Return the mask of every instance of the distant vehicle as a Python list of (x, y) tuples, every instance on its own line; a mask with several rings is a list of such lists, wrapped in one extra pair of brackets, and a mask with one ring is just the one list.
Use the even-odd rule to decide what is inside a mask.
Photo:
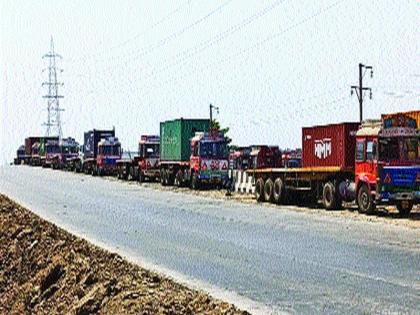
[(14, 159), (14, 165), (19, 165), (25, 163), (25, 156), (26, 158), (25, 150), (25, 146), (23, 145), (21, 145), (18, 149), (16, 153), (16, 157)]
[(280, 150), (278, 146), (258, 145), (252, 145), (251, 148), (250, 157), (251, 159), (250, 168), (260, 169), (261, 168), (270, 168), (281, 167), (281, 154)]
[(235, 170), (245, 170), (249, 168), (251, 164), (251, 147), (239, 147), (239, 148), (229, 154), (229, 168)]
[(160, 178), (162, 185), (190, 186), (194, 189), (198, 189), (206, 185), (221, 187), (228, 181), (228, 154), (226, 138), (221, 131), (210, 130), (210, 121), (207, 119), (181, 119), (163, 122), (160, 125)]
[(137, 180), (141, 182), (146, 180), (151, 181), (159, 180), (160, 175), (159, 162), (159, 158), (160, 154), (159, 149), (160, 143), (158, 135), (142, 135), (139, 141), (138, 148), (136, 155), (126, 157), (117, 161), (118, 173), (118, 178), (127, 180)]
[(62, 139), (58, 146), (58, 153), (51, 153), (47, 156), (47, 160), (51, 165), (52, 169), (64, 169), (71, 170), (73, 165), (73, 160), (78, 158), (79, 153), (79, 143), (73, 138), (70, 137)]
[(94, 129), (84, 133), (84, 143), (82, 147), (82, 150), (77, 159), (73, 161), (75, 171), (78, 172), (82, 171), (86, 174), (99, 175), (101, 176), (106, 175), (114, 175), (117, 171), (117, 166), (116, 161), (121, 159), (121, 145), (119, 141), (115, 136), (115, 129), (109, 130), (100, 130)]

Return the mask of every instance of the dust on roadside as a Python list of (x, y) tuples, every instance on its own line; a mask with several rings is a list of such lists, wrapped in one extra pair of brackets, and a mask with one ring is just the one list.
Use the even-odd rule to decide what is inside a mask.
[(20, 206), (5, 196), (0, 194), (0, 314), (60, 314), (64, 313), (77, 314), (102, 313), (113, 314), (198, 314), (248, 314), (228, 303), (212, 298), (208, 294), (190, 289), (173, 281), (128, 262), (118, 255), (108, 252), (81, 239), (42, 219), (28, 210)]

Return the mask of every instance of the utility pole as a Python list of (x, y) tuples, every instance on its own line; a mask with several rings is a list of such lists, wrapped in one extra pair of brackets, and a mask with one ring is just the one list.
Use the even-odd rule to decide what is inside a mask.
[(210, 107), (210, 125), (212, 124), (213, 120), (213, 110), (216, 110), (218, 114), (219, 112), (219, 107), (213, 106), (215, 105), (210, 104), (209, 109)]
[(57, 81), (57, 72), (61, 72), (64, 70), (56, 68), (56, 58), (62, 59), (62, 56), (54, 52), (54, 44), (52, 36), (51, 38), (50, 47), (50, 51), (41, 58), (49, 58), (48, 68), (47, 68), (42, 71), (48, 70), (48, 81), (43, 83), (42, 82), (42, 86), (48, 86), (48, 94), (42, 97), (47, 99), (47, 121), (43, 125), (47, 127), (46, 132), (46, 136), (58, 136), (61, 142), (62, 134), (61, 121), (60, 112), (64, 110), (60, 108), (59, 103), (59, 99), (64, 97), (58, 93), (58, 87), (63, 85), (63, 83)]
[(360, 122), (364, 121), (363, 120), (363, 95), (364, 91), (369, 91), (370, 93), (370, 99), (372, 99), (372, 91), (370, 87), (363, 87), (363, 78), (366, 72), (366, 70), (370, 70), (371, 79), (373, 76), (373, 71), (372, 66), (368, 66), (364, 65), (361, 63), (359, 63), (359, 86), (351, 86), (351, 94), (352, 96), (355, 91), (359, 101), (359, 106)]

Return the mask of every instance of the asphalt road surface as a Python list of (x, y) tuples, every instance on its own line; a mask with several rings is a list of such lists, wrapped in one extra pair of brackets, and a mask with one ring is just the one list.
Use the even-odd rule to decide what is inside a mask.
[(329, 216), (316, 216), (288, 210), (286, 206), (276, 208), (244, 204), (164, 191), (158, 191), (136, 185), (77, 174), (24, 166), (0, 168), (0, 192), (9, 196), (40, 215), (72, 232), (132, 254), (164, 269), (244, 298), (266, 306), (273, 313), (312, 314), (316, 313), (337, 314), (420, 314), (420, 230), (378, 223), (364, 222)]

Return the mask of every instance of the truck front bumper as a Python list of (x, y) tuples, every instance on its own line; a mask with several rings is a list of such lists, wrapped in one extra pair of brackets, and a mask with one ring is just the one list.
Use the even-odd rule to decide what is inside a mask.
[(379, 200), (377, 200), (377, 203), (382, 204), (395, 204), (401, 201), (411, 201), (415, 204), (416, 204), (420, 203), (420, 190), (413, 190), (415, 191), (397, 192), (381, 192), (379, 195)]

